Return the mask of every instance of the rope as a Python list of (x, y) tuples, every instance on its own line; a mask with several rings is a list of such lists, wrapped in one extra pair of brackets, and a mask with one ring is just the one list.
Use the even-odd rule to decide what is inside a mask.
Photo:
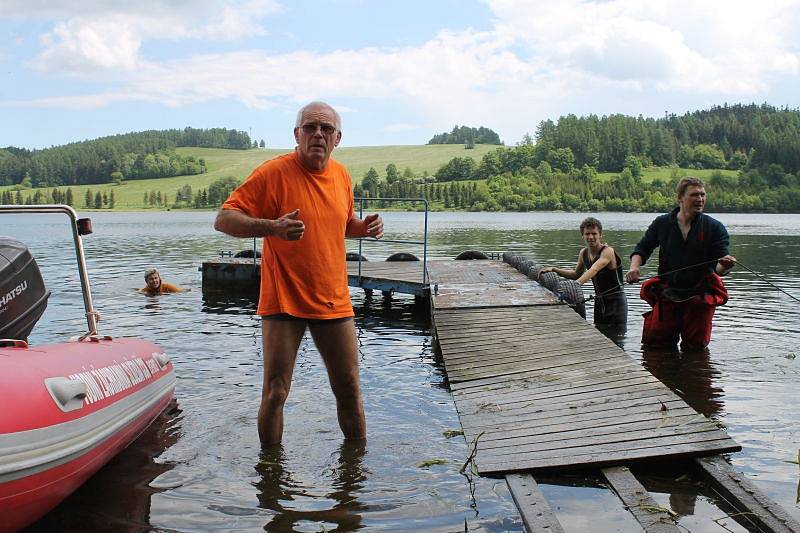
[(755, 271), (751, 269), (737, 260), (736, 263), (744, 268), (772, 287), (785, 294), (794, 300), (800, 302), (800, 299), (791, 294), (774, 284), (768, 280), (762, 275)]
[[(736, 259), (735, 263), (751, 273), (772, 287), (796, 301), (800, 302), (800, 298), (796, 297), (775, 284), (769, 281), (766, 277), (750, 268), (745, 265), (740, 261)], [(660, 274), (653, 275), (648, 277), (640, 278), (640, 281), (645, 281), (658, 276), (664, 276), (681, 271), (717, 262), (719, 260), (715, 259), (676, 269)], [(618, 292), (625, 292), (621, 287), (612, 287), (612, 288), (590, 297), (584, 300), (585, 301), (607, 295), (615, 294)]]

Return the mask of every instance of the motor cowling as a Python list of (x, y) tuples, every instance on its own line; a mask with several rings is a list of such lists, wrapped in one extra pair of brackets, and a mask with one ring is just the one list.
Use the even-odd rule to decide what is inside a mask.
[(0, 339), (13, 339), (26, 340), (31, 331), (45, 310), (50, 293), (46, 288), (38, 266), (26, 245), (12, 238), (0, 236)]

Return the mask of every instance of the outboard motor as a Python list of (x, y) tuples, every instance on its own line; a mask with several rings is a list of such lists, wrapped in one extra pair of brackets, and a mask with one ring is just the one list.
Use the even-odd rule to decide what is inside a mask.
[(17, 240), (0, 236), (0, 339), (9, 339), (26, 340), (32, 329), (45, 310), (50, 293), (46, 288), (37, 264), (26, 246)]

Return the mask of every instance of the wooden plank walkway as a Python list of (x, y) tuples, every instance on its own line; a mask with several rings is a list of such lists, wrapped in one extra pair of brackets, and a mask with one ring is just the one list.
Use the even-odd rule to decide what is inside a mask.
[(468, 442), (477, 442), (475, 462), (481, 475), (498, 475), (538, 469), (561, 469), (624, 464), (634, 460), (681, 456), (700, 456), (740, 450), (740, 446), (712, 421), (697, 413), (629, 356), (566, 305), (558, 304), (554, 296), (505, 263), (494, 261), (445, 261), (429, 263), (434, 326), (460, 420)]

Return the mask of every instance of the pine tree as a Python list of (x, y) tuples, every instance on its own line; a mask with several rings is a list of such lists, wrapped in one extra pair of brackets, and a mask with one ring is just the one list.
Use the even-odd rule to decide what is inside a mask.
[(115, 203), (115, 196), (113, 188), (110, 193), (108, 205), (110, 209), (114, 209)]
[(92, 203), (92, 198), (91, 189), (87, 188), (85, 196), (85, 206), (86, 208), (90, 208)]

